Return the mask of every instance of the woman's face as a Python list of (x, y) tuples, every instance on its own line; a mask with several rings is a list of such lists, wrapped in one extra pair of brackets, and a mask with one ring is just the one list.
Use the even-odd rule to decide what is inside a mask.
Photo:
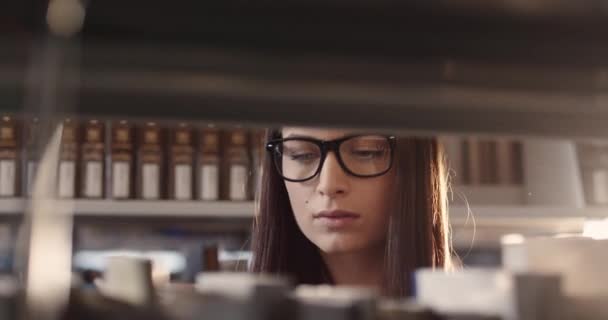
[[(361, 178), (350, 175), (344, 171), (338, 162), (334, 152), (329, 152), (319, 174), (312, 179), (302, 182), (293, 182), (285, 181), (291, 205), (298, 225), (306, 237), (324, 253), (345, 253), (369, 249), (375, 249), (384, 243), (388, 229), (390, 198), (395, 173), (394, 169), (381, 176), (369, 178)], [(299, 128), (287, 127), (282, 130), (282, 138), (295, 137), (309, 137), (321, 140), (332, 140), (353, 134), (355, 132), (342, 130)]]

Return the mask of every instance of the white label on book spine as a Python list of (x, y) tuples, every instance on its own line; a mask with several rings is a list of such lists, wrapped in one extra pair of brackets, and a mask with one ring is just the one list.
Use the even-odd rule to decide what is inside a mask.
[(103, 176), (102, 163), (101, 161), (88, 161), (86, 163), (84, 195), (86, 197), (94, 198), (98, 198), (102, 197)]
[(219, 172), (217, 164), (206, 164), (202, 165), (200, 175), (200, 199), (205, 200), (213, 201), (218, 200), (219, 196)]
[(190, 200), (192, 197), (192, 165), (176, 165), (174, 169), (175, 169), (175, 179), (174, 183), (175, 187), (175, 191), (174, 198), (180, 200)]
[(31, 196), (33, 192), (33, 185), (35, 181), (34, 181), (37, 168), (37, 162), (35, 161), (29, 160), (27, 166), (27, 171), (26, 192), (27, 196)]
[(246, 200), (247, 198), (246, 189), (247, 191), (247, 170), (245, 166), (241, 165), (232, 165), (230, 169), (229, 192), (229, 200)]
[(0, 196), (8, 197), (15, 196), (15, 189), (16, 167), (15, 160), (0, 160)]
[(126, 162), (114, 162), (112, 165), (112, 196), (115, 198), (126, 198), (130, 197), (130, 164)]
[(142, 169), (142, 199), (158, 199), (160, 195), (159, 192), (159, 164), (143, 164)]
[(58, 193), (59, 197), (66, 198), (70, 198), (74, 197), (75, 185), (75, 161), (61, 161), (59, 167), (59, 180)]

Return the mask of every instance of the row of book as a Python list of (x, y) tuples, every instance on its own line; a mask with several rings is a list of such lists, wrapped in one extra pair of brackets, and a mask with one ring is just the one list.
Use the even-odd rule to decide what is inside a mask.
[(524, 180), (523, 155), (523, 149), (521, 141), (511, 139), (501, 138), (459, 137), (441, 137), (440, 140), (444, 146), (447, 156), (447, 161), (452, 174), (454, 184), (461, 185), (522, 185)]
[[(454, 185), (519, 186), (524, 185), (524, 172), (523, 145), (521, 141), (504, 138), (456, 137), (441, 137), (442, 143), (446, 149), (448, 163), (452, 173), (452, 181)], [(608, 205), (608, 143), (604, 141), (582, 141), (574, 143), (576, 151), (575, 157), (579, 167), (585, 203), (589, 205)], [(556, 174), (563, 174), (563, 172), (556, 172)], [(579, 177), (578, 171), (575, 177)]]
[[(126, 120), (112, 121), (67, 118), (58, 121), (63, 124), (60, 160), (57, 173), (57, 196), (64, 198), (96, 198), (156, 200), (161, 199), (190, 200), (228, 200), (243, 201), (253, 199), (263, 150), (264, 138), (262, 130), (247, 130), (243, 128), (226, 128), (221, 130), (211, 125), (196, 125), (183, 122), (166, 124), (154, 121), (136, 122)], [(522, 146), (518, 141), (502, 139), (483, 139), (472, 137), (442, 137), (441, 141), (446, 149), (454, 185), (519, 185), (523, 183)], [(5, 116), (0, 119), (0, 197), (30, 196), (41, 151), (35, 144), (40, 134), (40, 121), (34, 118), (28, 119)]]
[[(127, 120), (105, 121), (94, 119), (79, 120), (68, 118), (60, 121), (63, 125), (60, 156), (57, 172), (57, 196), (61, 198), (122, 199), (158, 200), (162, 199), (215, 201), (220, 200), (246, 201), (252, 199), (258, 170), (252, 170), (260, 164), (264, 132), (244, 129), (238, 127), (221, 130), (212, 125), (194, 125), (186, 123), (163, 124), (155, 121), (133, 122)], [(36, 147), (36, 141), (42, 133), (39, 119), (17, 119), (5, 115), (0, 122), (0, 197), (31, 196), (42, 149)]]

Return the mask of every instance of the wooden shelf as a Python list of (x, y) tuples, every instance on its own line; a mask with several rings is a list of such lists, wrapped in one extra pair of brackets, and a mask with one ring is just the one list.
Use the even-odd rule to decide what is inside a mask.
[(254, 206), (253, 202), (213, 201), (214, 202), (192, 201), (143, 201), (139, 200), (127, 201), (97, 200), (76, 200), (74, 209), (77, 215), (82, 216), (86, 215), (123, 216), (157, 216), (166, 217), (170, 216), (183, 217), (200, 217), (223, 218), (253, 218)]
[[(76, 216), (156, 216), (233, 218), (249, 218), (253, 217), (255, 205), (253, 201), (186, 201), (164, 200), (153, 201), (141, 200), (91, 200), (78, 199), (74, 200), (57, 200), (57, 205), (73, 205)], [(496, 221), (524, 219), (522, 220), (544, 218), (548, 219), (577, 218), (601, 218), (608, 217), (608, 207), (602, 206), (594, 206), (581, 208), (571, 207), (516, 205), (478, 205), (472, 204), (468, 206), (458, 205), (451, 205), (449, 209), (450, 216), (453, 222), (458, 223), (465, 220), (471, 214), (479, 221)], [(0, 214), (7, 215), (13, 214), (17, 215), (23, 213), (29, 200), (21, 198), (2, 198), (0, 202)]]
[[(596, 207), (576, 208), (520, 205), (516, 206), (478, 206), (474, 205), (468, 206), (451, 205), (450, 210), (450, 217), (454, 245), (460, 247), (498, 247), (501, 235), (517, 232), (525, 236), (550, 235), (565, 233), (581, 233), (585, 220), (591, 218), (603, 218), (608, 216), (608, 207)], [(255, 204), (251, 201), (240, 202), (224, 201), (205, 202), (201, 201), (172, 201), (168, 200), (156, 201), (130, 200), (126, 201), (104, 200), (85, 200), (79, 199), (74, 201), (64, 200), (57, 200), (59, 206), (72, 205), (77, 218), (98, 217), (109, 219), (116, 218), (146, 218), (209, 219), (226, 222), (248, 220), (253, 218)], [(19, 198), (0, 199), (0, 216), (19, 216), (27, 207), (27, 200)]]
[[(252, 218), (254, 210), (254, 203), (249, 201), (240, 202), (228, 201), (176, 201), (166, 200), (154, 201), (132, 200), (123, 201), (109, 200), (86, 200), (78, 199), (73, 201), (67, 200), (58, 200), (57, 204), (61, 206), (74, 204), (73, 210), (76, 216), (133, 217), (179, 217), (202, 218)], [(27, 200), (19, 198), (11, 198), (7, 199), (0, 199), (0, 214), (17, 215), (21, 214), (27, 206)]]
[[(297, 54), (268, 55), (272, 48), (236, 48), (228, 44), (223, 48), (205, 42), (179, 46), (161, 42), (151, 44), (91, 41), (82, 45), (80, 81), (76, 89), (79, 103), (73, 110), (58, 110), (59, 113), (75, 113), (82, 116), (212, 121), (262, 126), (288, 124), (375, 128), (421, 134), (442, 133), (571, 137), (608, 137), (608, 114), (602, 107), (608, 82), (604, 79), (607, 47), (604, 34), (588, 32), (602, 30), (601, 25), (571, 30), (568, 39), (553, 40), (532, 32), (522, 34), (520, 25), (497, 26), (492, 33), (484, 21), (477, 21), (478, 29), (454, 19), (454, 26), (467, 26), (466, 30), (443, 28), (421, 34), (419, 28), (402, 25), (403, 29), (390, 28), (368, 32), (369, 27), (382, 24), (360, 25), (369, 41), (356, 38), (356, 44), (342, 43), (343, 48), (366, 45), (358, 50), (326, 50), (338, 39), (346, 40), (353, 37), (330, 36), (329, 29), (301, 28), (297, 30), (317, 30), (301, 38), (289, 33), (288, 38), (303, 40), (329, 36), (327, 42), (284, 48)], [(0, 111), (5, 112), (25, 111), (24, 102), (27, 63), (14, 63), (16, 57), (0, 55)], [(242, 33), (241, 43), (282, 43), (269, 38), (261, 42), (251, 41), (251, 32)], [(259, 30), (258, 36), (272, 36), (267, 30), (293, 30), (289, 28), (268, 26)], [(403, 38), (406, 30), (411, 30), (413, 42), (394, 42), (395, 37)], [(555, 24), (542, 29), (545, 35), (556, 35)], [(351, 28), (345, 28), (335, 21), (336, 31), (353, 33)], [(496, 42), (497, 37), (504, 40), (505, 30), (510, 30), (510, 41)], [(524, 55), (512, 48), (529, 48)], [(383, 48), (382, 52), (364, 54), (375, 48)], [(528, 25), (529, 30), (540, 32), (536, 25)], [(1, 42), (0, 46), (9, 48), (12, 42)], [(25, 56), (31, 46), (24, 46)], [(401, 17), (395, 23), (409, 20)], [(445, 43), (459, 43), (453, 47)]]

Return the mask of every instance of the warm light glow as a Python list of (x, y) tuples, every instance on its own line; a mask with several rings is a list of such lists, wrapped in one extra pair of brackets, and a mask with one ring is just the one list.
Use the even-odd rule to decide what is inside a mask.
[(153, 268), (158, 268), (159, 272), (166, 270), (169, 274), (182, 272), (186, 267), (186, 259), (181, 253), (172, 251), (164, 251), (160, 250), (154, 251), (138, 251), (125, 249), (123, 250), (106, 250), (94, 251), (82, 250), (77, 252), (74, 256), (74, 265), (79, 268), (84, 269), (90, 269), (100, 271), (105, 270), (108, 259), (112, 257), (129, 257), (143, 259), (151, 260)]
[(85, 9), (82, 1), (74, 0), (54, 0), (50, 2), (47, 10), (46, 19), (49, 29), (53, 34), (68, 37), (73, 36), (82, 29), (85, 17)]
[(501, 244), (506, 245), (521, 244), (523, 243), (525, 239), (524, 239), (523, 235), (519, 234), (507, 234), (501, 237)]
[(583, 236), (591, 238), (595, 240), (603, 240), (608, 239), (608, 218), (601, 220), (589, 220), (584, 222)]
[(164, 265), (156, 263), (152, 263), (152, 279), (155, 286), (157, 286), (165, 284), (170, 282), (170, 276), (171, 276), (170, 272)]

